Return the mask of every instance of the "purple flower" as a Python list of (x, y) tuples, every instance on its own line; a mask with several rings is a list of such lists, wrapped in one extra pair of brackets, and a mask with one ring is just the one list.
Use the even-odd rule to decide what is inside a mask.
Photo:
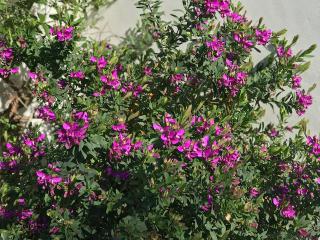
[(296, 93), (297, 97), (297, 102), (298, 106), (297, 113), (299, 116), (303, 115), (306, 111), (312, 104), (313, 103), (313, 99), (311, 95), (305, 94), (301, 91), (299, 89)]
[(205, 204), (201, 206), (201, 208), (204, 212), (208, 212), (212, 206), (213, 202), (213, 198), (211, 194), (208, 194), (207, 199), (207, 203), (205, 203)]
[(214, 124), (214, 119), (211, 119), (207, 120), (202, 117), (193, 116), (191, 122), (191, 126), (196, 125), (196, 129), (198, 133), (203, 133), (209, 130)]
[(176, 84), (182, 82), (184, 79), (184, 74), (175, 74), (171, 76), (171, 82)]
[(284, 47), (285, 46), (281, 46), (277, 47), (276, 51), (279, 58), (287, 58), (292, 57), (293, 54), (291, 48), (290, 48), (286, 50)]
[(130, 177), (130, 173), (127, 171), (115, 171), (110, 167), (109, 166), (106, 170), (106, 174), (115, 178), (118, 178), (120, 180), (126, 180)]
[(16, 169), (18, 164), (16, 160), (10, 160), (12, 161), (4, 162), (0, 161), (0, 170), (12, 171)]
[(60, 232), (60, 228), (55, 226), (56, 227), (53, 227), (50, 229), (49, 234), (54, 235)]
[(57, 131), (58, 138), (58, 142), (63, 143), (67, 149), (69, 149), (73, 146), (75, 145), (79, 145), (82, 140), (86, 137), (86, 133), (89, 126), (89, 122), (88, 115), (86, 112), (78, 112), (72, 115), (74, 120), (83, 121), (82, 127), (78, 122), (67, 122), (63, 123), (62, 128)]
[(272, 201), (274, 205), (278, 208), (279, 207), (281, 203), (281, 199), (277, 196), (273, 198)]
[(16, 68), (12, 68), (10, 71), (11, 74), (15, 74), (19, 73), (20, 70), (19, 67), (14, 67)]
[(256, 31), (256, 35), (257, 41), (259, 45), (266, 45), (269, 41), (272, 35), (272, 31), (269, 29), (265, 30), (261, 30), (257, 29)]
[(120, 86), (120, 81), (118, 76), (118, 72), (116, 69), (112, 71), (112, 78), (110, 78), (106, 76), (101, 76), (100, 78), (101, 82), (105, 83), (107, 87), (112, 88), (110, 89), (118, 90)]
[(90, 62), (95, 63), (97, 62), (97, 57), (93, 56), (90, 57)]
[(119, 132), (123, 132), (127, 131), (127, 127), (126, 124), (122, 123), (120, 123), (116, 125), (111, 126), (113, 127), (111, 128), (115, 131)]
[(100, 57), (97, 61), (97, 66), (99, 70), (100, 70), (106, 67), (107, 63), (107, 62), (104, 57), (103, 55), (102, 57)]
[(65, 122), (64, 124), (63, 122), (62, 128), (57, 131), (58, 137), (58, 142), (63, 143), (64, 143), (66, 148), (69, 149), (73, 146), (75, 145), (79, 145), (81, 141), (85, 138), (86, 134), (87, 128), (86, 126), (81, 127), (78, 123), (70, 122)]
[(110, 151), (110, 157), (112, 158), (119, 159), (123, 156), (128, 156), (130, 155), (133, 148), (132, 140), (125, 135), (121, 133), (120, 133), (117, 139), (113, 141), (112, 147)]
[(20, 206), (24, 206), (25, 204), (25, 199), (24, 198), (20, 198), (16, 201), (18, 202)]
[(33, 81), (34, 80), (38, 78), (38, 74), (33, 72), (28, 72), (29, 79), (30, 77)]
[(145, 67), (144, 70), (144, 74), (147, 76), (151, 76), (152, 74), (152, 69), (149, 67)]
[(279, 134), (279, 132), (274, 128), (273, 127), (270, 131), (269, 135), (271, 136), (269, 137), (273, 137), (273, 138), (278, 136)]
[(235, 74), (235, 77), (227, 75), (228, 74), (223, 74), (218, 83), (220, 87), (224, 87), (228, 89), (231, 93), (232, 96), (236, 96), (240, 89), (245, 83), (248, 76), (248, 74), (244, 72), (239, 72)]
[(66, 80), (62, 79), (61, 79), (59, 80), (58, 80), (57, 84), (60, 89), (65, 89), (67, 85), (67, 84)]
[(292, 77), (292, 81), (293, 89), (296, 89), (301, 87), (301, 85), (302, 80), (301, 76), (295, 75)]
[(228, 14), (230, 13), (230, 0), (205, 0), (205, 5), (207, 12), (207, 13), (212, 14), (216, 14), (214, 13), (219, 12), (221, 15), (223, 17)]
[(10, 143), (6, 143), (5, 145), (7, 149), (7, 152), (3, 152), (3, 157), (10, 157), (21, 154), (22, 152), (21, 148), (18, 147), (13, 145)]
[(252, 41), (248, 39), (248, 36), (244, 36), (237, 34), (239, 33), (234, 33), (234, 35), (233, 36), (235, 41), (241, 44), (243, 48), (247, 51), (250, 51), (251, 49), (254, 45), (254, 43)]
[(130, 92), (132, 92), (134, 97), (138, 97), (143, 91), (143, 89), (141, 85), (134, 86), (134, 83), (132, 82), (128, 83), (130, 84), (124, 85), (123, 85), (122, 89), (121, 87), (121, 91), (125, 93)]
[(54, 185), (58, 184), (62, 182), (62, 178), (60, 177), (56, 177), (50, 176), (50, 178), (48, 180), (49, 183), (53, 185)]
[(184, 129), (179, 129), (177, 130), (173, 128), (174, 127), (169, 125), (174, 125), (176, 124), (176, 120), (172, 118), (170, 114), (166, 114), (165, 117), (165, 123), (170, 126), (167, 126), (163, 127), (157, 123), (154, 123), (153, 126), (154, 130), (155, 130), (158, 132), (162, 133), (161, 137), (160, 137), (166, 146), (175, 145), (182, 141), (184, 137), (185, 131)]
[(238, 13), (234, 12), (229, 12), (231, 13), (227, 14), (227, 17), (233, 22), (238, 23), (242, 23), (246, 21), (246, 18)]
[(55, 176), (48, 174), (44, 173), (42, 170), (38, 170), (37, 172), (36, 170), (37, 181), (39, 185), (43, 185), (47, 186), (49, 184), (53, 186), (54, 186), (62, 182), (63, 181), (62, 177), (56, 176)]
[(33, 214), (32, 210), (22, 210), (22, 211), (19, 215), (19, 217), (21, 220), (25, 220), (31, 217)]
[(253, 198), (255, 198), (259, 196), (260, 194), (259, 190), (258, 189), (254, 187), (255, 188), (251, 188), (250, 191), (250, 196)]
[(298, 230), (298, 233), (300, 237), (307, 238), (310, 234), (306, 229), (302, 228)]
[(207, 41), (206, 44), (207, 48), (209, 48), (211, 50), (208, 55), (212, 60), (213, 61), (217, 61), (222, 55), (225, 50), (224, 47), (225, 45), (223, 41), (215, 37), (213, 37), (211, 41)]
[(56, 119), (55, 113), (51, 110), (51, 108), (47, 106), (43, 106), (43, 107), (38, 108), (36, 112), (36, 115), (40, 118), (46, 121), (55, 121)]
[(3, 49), (0, 53), (0, 56), (3, 60), (8, 62), (12, 60), (13, 60), (14, 57), (12, 48), (7, 48)]
[(71, 72), (70, 75), (71, 78), (76, 78), (81, 80), (85, 78), (85, 76), (84, 72), (80, 71), (74, 71), (76, 72)]
[(294, 205), (293, 207), (290, 203), (289, 205), (282, 209), (281, 211), (281, 215), (286, 218), (290, 219), (294, 219), (296, 216), (296, 212), (294, 208)]
[(58, 41), (63, 42), (68, 41), (72, 39), (73, 35), (74, 28), (72, 27), (59, 27), (55, 26), (57, 27), (51, 27), (50, 30), (50, 34), (57, 37)]

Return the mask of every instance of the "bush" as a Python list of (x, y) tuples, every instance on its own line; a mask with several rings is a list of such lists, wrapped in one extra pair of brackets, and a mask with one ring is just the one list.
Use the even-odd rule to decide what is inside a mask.
[[(228, 0), (183, 1), (184, 12), (168, 23), (161, 19), (160, 0), (140, 0), (136, 5), (143, 10), (141, 22), (119, 46), (111, 46), (103, 42), (80, 41), (77, 25), (60, 22), (52, 26), (33, 53), (43, 50), (43, 58), (35, 62), (29, 73), (33, 93), (41, 104), (35, 115), (44, 120), (49, 130), (46, 135), (35, 128), (28, 128), (18, 143), (7, 142), (0, 165), (1, 181), (0, 229), (2, 239), (238, 239), (294, 239), (319, 237), (319, 188), (320, 180), (318, 167), (320, 143), (318, 138), (308, 136), (305, 121), (290, 127), (286, 121), (293, 114), (303, 115), (312, 102), (309, 92), (301, 89), (301, 74), (310, 66), (306, 59), (316, 46), (294, 54), (291, 49), (297, 40), (297, 36), (290, 42), (283, 37), (285, 31), (272, 32), (260, 20), (256, 25), (248, 21), (240, 4), (235, 5)], [(273, 106), (278, 116), (278, 123), (266, 125), (262, 120), (267, 105)], [(266, 45), (270, 52), (263, 61), (255, 65), (251, 58), (253, 51), (258, 51)], [(8, 50), (3, 43), (1, 56), (4, 64), (8, 63)]]

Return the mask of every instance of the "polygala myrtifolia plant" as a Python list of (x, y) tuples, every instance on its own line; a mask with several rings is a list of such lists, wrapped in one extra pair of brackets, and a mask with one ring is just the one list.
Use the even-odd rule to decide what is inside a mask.
[(13, 94), (10, 98), (10, 105), (5, 111), (0, 113), (0, 151), (2, 150), (4, 142), (8, 140), (15, 141), (14, 135), (18, 135), (21, 128), (28, 119), (24, 118), (21, 113), (29, 106), (33, 99), (30, 89), (30, 80), (17, 82), (16, 76), (22, 76), (24, 80), (24, 65), (34, 72), (38, 65), (42, 65), (57, 76), (61, 76), (60, 66), (65, 57), (72, 52), (73, 46), (79, 41), (83, 41), (80, 37), (74, 36), (72, 40), (72, 44), (65, 45), (54, 42), (46, 41), (50, 31), (50, 26), (57, 25), (62, 27), (60, 32), (59, 39), (65, 41), (61, 35), (64, 30), (63, 26), (67, 25), (69, 28), (65, 30), (72, 33), (75, 27), (79, 33), (88, 25), (88, 12), (93, 11), (103, 5), (108, 6), (117, 0), (20, 0), (0, 0), (0, 51), (1, 55), (0, 70), (1, 85), (4, 87), (9, 86), (12, 91), (7, 91)]
[[(19, 143), (7, 142), (0, 163), (0, 231), (2, 239), (301, 239), (317, 239), (320, 235), (319, 209), (320, 167), (320, 141), (318, 137), (307, 136), (305, 121), (290, 127), (286, 120), (293, 114), (303, 115), (312, 102), (309, 92), (301, 88), (301, 74), (309, 67), (306, 61), (315, 47), (295, 53), (291, 50), (298, 37), (291, 42), (282, 37), (285, 31), (273, 32), (260, 21), (256, 23), (247, 20), (241, 5), (227, 0), (205, 0), (183, 1), (184, 11), (171, 22), (163, 21), (159, 0), (139, 0), (137, 6), (143, 10), (141, 22), (119, 46), (84, 41), (75, 45), (79, 34), (76, 28), (63, 24), (52, 25), (43, 41), (47, 50), (56, 54), (47, 57), (59, 59), (53, 69), (46, 65), (46, 56), (28, 73), (32, 83), (32, 92), (41, 104), (35, 113), (51, 129), (46, 135), (33, 128), (26, 129)], [(12, 74), (17, 71), (10, 64), (16, 53), (1, 42), (1, 61)], [(278, 114), (279, 123), (266, 125), (261, 120), (266, 105), (271, 105)], [(271, 53), (255, 67), (251, 59), (252, 53), (267, 46)]]

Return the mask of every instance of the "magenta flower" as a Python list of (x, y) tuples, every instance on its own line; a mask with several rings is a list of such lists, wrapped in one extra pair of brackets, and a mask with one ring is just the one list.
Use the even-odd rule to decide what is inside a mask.
[(62, 182), (62, 178), (60, 177), (56, 177), (50, 176), (50, 178), (48, 180), (49, 183), (53, 185), (54, 185), (58, 184)]
[(320, 142), (319, 138), (315, 136), (313, 137), (308, 136), (307, 139), (306, 143), (307, 145), (308, 146), (312, 148), (311, 153), (313, 155), (319, 158), (320, 154)]
[(80, 71), (74, 71), (76, 72), (71, 72), (70, 75), (71, 78), (76, 78), (81, 80), (85, 78), (85, 76), (84, 72)]
[(13, 60), (14, 57), (12, 48), (5, 48), (1, 51), (0, 52), (0, 56), (4, 61), (8, 62), (12, 60)]
[(143, 91), (143, 89), (141, 85), (137, 85), (135, 86), (133, 82), (128, 83), (130, 84), (123, 85), (123, 88), (122, 86), (121, 90), (123, 93), (132, 92), (132, 93), (134, 97), (138, 97)]
[(290, 219), (294, 219), (296, 216), (296, 212), (294, 208), (294, 205), (293, 207), (290, 203), (289, 205), (282, 209), (281, 211), (281, 215), (286, 218)]
[(279, 46), (278, 48), (277, 46), (276, 52), (277, 50), (277, 54), (279, 58), (288, 58), (293, 56), (293, 54), (291, 48), (290, 48), (286, 50), (284, 47), (285, 46)]
[(51, 108), (47, 106), (43, 106), (43, 107), (38, 108), (36, 112), (36, 116), (46, 121), (55, 121), (56, 119), (55, 113), (51, 110)]
[(242, 46), (245, 50), (249, 52), (254, 45), (254, 44), (250, 39), (249, 41), (248, 36), (243, 36), (237, 33), (234, 33), (233, 36), (234, 40), (242, 45)]
[(257, 188), (253, 187), (255, 188), (251, 188), (250, 191), (250, 196), (253, 198), (255, 198), (259, 196), (260, 194), (260, 192)]
[(270, 131), (269, 136), (273, 138), (279, 136), (279, 131), (278, 131), (274, 128), (273, 127)]
[(265, 30), (261, 30), (257, 29), (256, 31), (256, 35), (257, 41), (259, 45), (266, 45), (269, 41), (272, 35), (272, 31), (269, 29)]
[(307, 238), (310, 234), (306, 229), (302, 228), (298, 230), (298, 233), (300, 237)]
[(211, 119), (207, 120), (202, 117), (193, 116), (191, 121), (191, 125), (193, 126), (196, 125), (196, 128), (197, 132), (202, 133), (207, 131), (215, 124), (214, 119)]
[(19, 73), (20, 70), (17, 66), (16, 68), (8, 69), (0, 68), (0, 76), (2, 76), (4, 78), (9, 78), (12, 74), (16, 74)]
[(101, 82), (105, 83), (107, 87), (112, 88), (110, 89), (118, 90), (120, 86), (120, 80), (118, 76), (118, 70), (116, 69), (115, 68), (112, 72), (112, 78), (110, 78), (106, 76), (101, 76), (100, 78)]
[(81, 125), (77, 122), (67, 122), (63, 123), (62, 128), (57, 131), (58, 138), (58, 142), (63, 143), (67, 149), (69, 149), (73, 146), (75, 145), (79, 145), (84, 138), (86, 137), (86, 133), (89, 126), (89, 122), (88, 115), (86, 112), (78, 112), (72, 115), (74, 120), (83, 121), (83, 124)]
[(302, 80), (301, 76), (295, 75), (292, 77), (292, 81), (293, 89), (296, 89), (301, 87), (301, 85)]
[(224, 46), (225, 46), (224, 42), (221, 40), (215, 37), (213, 37), (211, 41), (207, 41), (206, 44), (207, 48), (209, 48), (211, 50), (208, 55), (212, 60), (213, 61), (217, 61), (222, 55), (225, 50)]
[(33, 72), (28, 72), (29, 79), (30, 77), (33, 81), (34, 80), (38, 78), (38, 74)]
[(147, 76), (151, 76), (152, 74), (152, 69), (149, 67), (145, 67), (144, 70), (144, 74)]
[(172, 117), (170, 114), (166, 113), (165, 114), (164, 121), (166, 125), (173, 125), (177, 124), (177, 121), (173, 118)]
[(19, 198), (17, 201), (20, 206), (24, 206), (25, 204), (25, 199), (23, 198)]
[(81, 141), (85, 138), (87, 129), (87, 126), (84, 125), (82, 128), (78, 123), (74, 122), (65, 122), (64, 124), (63, 122), (62, 128), (57, 131), (58, 137), (58, 142), (63, 143), (64, 143), (66, 148), (69, 149), (73, 146), (75, 145), (79, 145)]
[(12, 68), (10, 71), (11, 74), (15, 74), (19, 73), (20, 70), (19, 67), (14, 67), (16, 68)]
[(48, 186), (46, 185), (50, 184), (54, 186), (62, 182), (63, 181), (62, 177), (56, 176), (55, 176), (48, 174), (44, 173), (42, 170), (38, 170), (37, 172), (36, 170), (37, 181), (39, 185), (43, 185)]
[(227, 14), (227, 16), (232, 22), (237, 23), (242, 23), (246, 22), (246, 18), (243, 16), (235, 12), (229, 12), (231, 13)]
[(22, 212), (18, 214), (18, 216), (21, 220), (25, 220), (32, 217), (33, 213), (32, 210), (22, 210)]
[(53, 227), (50, 229), (49, 234), (54, 235), (60, 232), (60, 228), (55, 226), (56, 227)]
[(129, 156), (131, 153), (133, 149), (133, 145), (131, 139), (129, 138), (124, 134), (120, 133), (117, 139), (114, 140), (112, 146), (110, 150), (110, 158), (120, 159), (123, 156)]
[(90, 57), (90, 62), (95, 63), (97, 62), (97, 57), (93, 56)]
[(113, 127), (111, 128), (115, 131), (119, 132), (123, 132), (127, 131), (127, 127), (126, 124), (122, 123), (120, 123), (116, 125), (111, 126)]
[(50, 34), (54, 36), (61, 42), (65, 42), (71, 40), (73, 38), (73, 34), (74, 28), (72, 27), (59, 27), (55, 26), (50, 28)]
[(206, 203), (200, 207), (204, 212), (208, 212), (212, 206), (213, 202), (213, 198), (211, 194), (208, 194), (207, 199), (207, 203)]
[(298, 106), (297, 113), (299, 116), (303, 115), (306, 111), (312, 104), (313, 103), (313, 99), (311, 95), (305, 94), (301, 91), (299, 89), (296, 93), (297, 97), (297, 102)]
[(7, 143), (5, 144), (7, 151), (4, 151), (3, 153), (3, 157), (10, 157), (21, 154), (22, 152), (21, 148), (18, 147), (11, 144), (11, 143)]
[(107, 63), (106, 58), (105, 60), (104, 56), (100, 57), (97, 61), (97, 68), (100, 70), (106, 67)]
[(13, 171), (17, 169), (18, 164), (16, 160), (10, 160), (12, 161), (8, 161), (4, 162), (0, 161), (0, 170), (9, 171)]
[(184, 129), (176, 130), (171, 130), (166, 127), (164, 132), (161, 136), (161, 138), (165, 145), (175, 145), (179, 143), (183, 138), (185, 133)]
[(223, 17), (228, 14), (230, 13), (230, 0), (205, 0), (205, 5), (207, 12), (207, 13), (212, 14), (216, 14), (214, 13), (219, 12), (221, 15)]
[(183, 81), (184, 79), (184, 74), (175, 74), (171, 76), (171, 82), (174, 83), (179, 83)]
[(272, 202), (274, 206), (275, 205), (277, 208), (280, 207), (281, 203), (281, 199), (277, 196), (277, 197), (272, 198)]
[(248, 74), (244, 72), (240, 72), (236, 73), (235, 77), (227, 75), (228, 74), (223, 74), (218, 83), (220, 87), (224, 87), (228, 89), (231, 93), (232, 96), (236, 96), (240, 89), (245, 83), (248, 76)]
[(170, 127), (171, 126), (162, 127), (159, 124), (155, 123), (153, 125), (154, 130), (158, 131), (158, 132), (162, 133), (161, 137), (160, 137), (166, 146), (175, 145), (182, 141), (184, 137), (185, 131), (184, 129), (175, 130)]

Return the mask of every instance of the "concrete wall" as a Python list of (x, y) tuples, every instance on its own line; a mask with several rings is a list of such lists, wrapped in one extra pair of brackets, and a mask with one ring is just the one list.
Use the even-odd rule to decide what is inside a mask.
[[(314, 54), (316, 57), (312, 60), (313, 62), (310, 70), (303, 75), (303, 83), (304, 87), (308, 87), (317, 82), (320, 78), (320, 23), (320, 0), (309, 0), (305, 1), (293, 0), (241, 0), (247, 10), (247, 16), (256, 22), (260, 17), (264, 17), (264, 21), (272, 30), (277, 31), (284, 28), (288, 29), (288, 37), (292, 37), (298, 33), (301, 39), (294, 49), (297, 51), (306, 48), (312, 44), (317, 43), (319, 47)], [(139, 11), (134, 6), (134, 0), (118, 0), (115, 4), (108, 9), (101, 9), (95, 17), (100, 18), (97, 24), (97, 29), (90, 29), (96, 39), (110, 39), (111, 42), (117, 42), (121, 36), (123, 36), (129, 27), (133, 27), (139, 18)], [(305, 116), (310, 120), (309, 129), (314, 133), (320, 133), (320, 85), (313, 93), (314, 99), (314, 103), (312, 107)], [(181, 0), (163, 0), (163, 5), (167, 15), (174, 10), (181, 7)], [(274, 114), (268, 113), (267, 120), (274, 120)], [(292, 119), (292, 123), (299, 121), (296, 117)]]

